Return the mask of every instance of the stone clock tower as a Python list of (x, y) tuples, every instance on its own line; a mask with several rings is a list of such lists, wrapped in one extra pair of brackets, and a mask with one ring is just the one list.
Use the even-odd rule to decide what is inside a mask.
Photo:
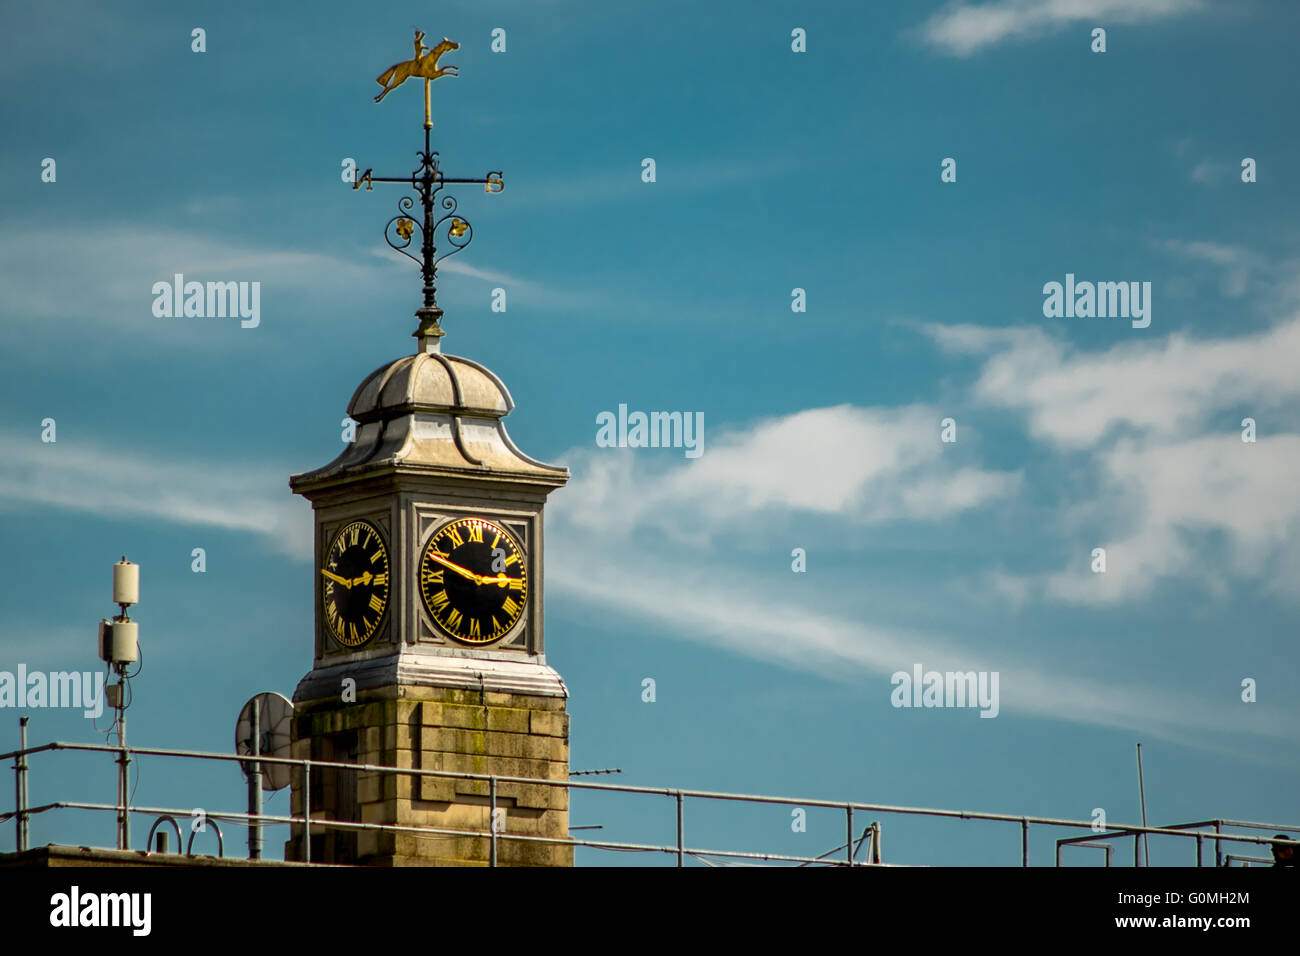
[[(455, 213), (455, 199), (441, 196), (436, 205), (449, 213), (435, 220), (434, 199), (444, 181), (484, 183), (488, 193), (501, 191), (500, 172), (481, 180), (444, 180), (430, 142), (427, 117), (421, 170), (404, 179), (359, 175), (360, 182), (405, 182), (418, 192), (424, 209), (423, 229), (413, 218), (394, 217), (385, 236), (395, 249), (423, 238), (425, 296), (415, 350), (365, 376), (346, 410), (357, 423), (354, 441), (329, 465), (290, 478), (291, 490), (311, 501), (315, 520), (315, 624), (313, 668), (296, 687), (292, 755), (323, 760), (553, 780), (569, 779), (566, 685), (545, 658), (543, 510), (548, 495), (568, 480), (568, 470), (536, 461), (516, 448), (503, 423), (514, 405), (506, 386), (493, 372), (471, 359), (442, 354), (440, 318), (433, 294), (435, 230), (445, 228), (453, 253), (467, 244), (469, 225)], [(487, 781), (323, 769), (312, 773), (310, 803), (313, 818), (486, 833), (493, 825)], [(309, 844), (298, 825), (285, 849), (288, 859), (380, 865), (487, 864), (490, 840), (485, 836), (313, 827)], [(567, 788), (503, 782), (496, 787), (497, 832), (568, 839)], [(497, 840), (498, 864), (572, 865), (571, 845), (508, 839)], [(291, 812), (303, 813), (302, 780), (295, 774)]]

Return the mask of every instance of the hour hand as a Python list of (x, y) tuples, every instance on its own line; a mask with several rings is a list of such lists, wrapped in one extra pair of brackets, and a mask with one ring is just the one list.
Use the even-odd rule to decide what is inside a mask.
[(321, 569), (321, 574), (338, 584), (340, 584), (350, 589), (352, 586), (352, 581), (335, 574), (326, 569)]
[(363, 585), (369, 585), (374, 577), (368, 570), (359, 577), (352, 579), (350, 586)]

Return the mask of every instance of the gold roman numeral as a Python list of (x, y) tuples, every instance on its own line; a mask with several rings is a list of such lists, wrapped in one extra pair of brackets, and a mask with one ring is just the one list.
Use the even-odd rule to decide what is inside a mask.
[(453, 631), (459, 628), (463, 618), (461, 612), (453, 607), (447, 616), (446, 626)]
[(353, 525), (351, 529), (350, 541), (351, 545), (355, 546), (359, 543), (360, 533), (362, 529), (360, 525)]
[(383, 600), (376, 594), (372, 594), (369, 603), (369, 607), (376, 612), (382, 611), (384, 604)]
[(502, 610), (509, 616), (512, 618), (516, 616), (520, 606), (516, 603), (512, 597), (507, 597), (502, 606)]
[(455, 528), (448, 528), (444, 533), (453, 543), (451, 548), (457, 548), (463, 545), (464, 541), (463, 539)]
[(470, 541), (478, 543), (483, 543), (483, 529), (481, 525), (476, 524), (468, 526), (467, 533)]
[(481, 638), (481, 628), (479, 618), (471, 618), (469, 621), (469, 636), (473, 638)]
[(375, 574), (374, 581), (375, 586), (380, 587), (385, 587), (388, 583), (388, 572), (384, 572), (376, 575)]
[(430, 601), (435, 612), (439, 611), (449, 603), (449, 598), (445, 590), (441, 590), (431, 596)]
[(426, 567), (422, 569), (422, 584), (436, 583), (440, 584), (444, 584), (444, 570), (440, 568), (436, 570)]

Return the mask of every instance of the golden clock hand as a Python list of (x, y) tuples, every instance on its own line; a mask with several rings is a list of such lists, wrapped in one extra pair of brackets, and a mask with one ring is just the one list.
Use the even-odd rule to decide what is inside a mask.
[(363, 585), (369, 585), (374, 576), (369, 571), (365, 571), (361, 577), (352, 579), (350, 586)]
[(472, 580), (476, 583), (483, 583), (483, 578), (479, 575), (447, 560), (430, 551), (429, 557), (448, 568), (453, 570), (465, 577)]
[(492, 577), (481, 577), (479, 583), (484, 584), (496, 584), (501, 587), (506, 587), (512, 582), (519, 581), (520, 579), (510, 577), (504, 574), (500, 574)]
[(348, 579), (336, 575), (325, 569), (321, 569), (322, 574), (333, 581), (350, 589), (352, 586), (352, 582)]

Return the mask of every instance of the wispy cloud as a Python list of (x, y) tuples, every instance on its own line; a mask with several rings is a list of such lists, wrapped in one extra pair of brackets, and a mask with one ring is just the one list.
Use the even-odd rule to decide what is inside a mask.
[[(520, 181), (517, 175), (511, 202), (515, 208), (527, 208), (534, 205), (554, 205), (577, 206), (623, 201), (648, 201), (659, 196), (701, 192), (713, 192), (733, 186), (759, 182), (787, 174), (794, 168), (788, 159), (770, 156), (758, 158), (742, 157), (682, 158), (648, 149), (646, 153), (628, 156), (622, 165), (606, 162), (596, 171), (579, 171), (557, 178)], [(642, 161), (648, 156), (656, 160), (656, 182), (642, 182)]]
[[(291, 289), (317, 288), (329, 293), (372, 273), (372, 269), (345, 258), (313, 251), (274, 248), (208, 236), (198, 231), (147, 228), (128, 225), (87, 225), (71, 231), (43, 226), (25, 227), (14, 224), (0, 236), (0, 254), (7, 266), (0, 274), (0, 314), (10, 320), (9, 325), (80, 316), (92, 321), (103, 342), (105, 329), (160, 338), (188, 338), (186, 323), (154, 317), (152, 285), (181, 273), (191, 280), (237, 280), (262, 282), (264, 287), (280, 284)], [(68, 262), (76, 263), (75, 273), (69, 274)]]
[[(35, 324), (71, 316), (91, 317), (103, 348), (126, 344), (137, 350), (143, 342), (193, 345), (193, 323), (175, 319), (160, 319), (153, 314), (153, 284), (183, 273), (187, 281), (259, 281), (262, 285), (262, 311), (268, 328), (275, 322), (265, 318), (273, 293), (291, 293), (298, 299), (312, 295), (332, 297), (382, 285), (395, 267), (414, 270), (414, 265), (385, 246), (366, 256), (346, 256), (305, 248), (278, 248), (244, 240), (215, 238), (196, 229), (153, 228), (111, 223), (81, 227), (71, 232), (42, 225), (13, 225), (0, 238), (0, 256), (7, 265), (0, 275), (0, 335), (21, 336)], [(478, 281), (506, 287), (513, 301), (573, 308), (600, 303), (602, 297), (590, 292), (565, 292), (520, 277), (474, 265), (454, 257), (439, 263), (440, 271), (460, 274)], [(417, 270), (413, 271), (412, 288), (419, 288)], [(75, 274), (69, 275), (68, 262), (76, 263)], [(214, 337), (205, 337), (205, 347), (212, 347)]]
[[(598, 462), (584, 456), (568, 456), (581, 461), (571, 487), (551, 505), (547, 583), (552, 592), (604, 609), (605, 613), (646, 621), (669, 634), (860, 686), (864, 694), (889, 697), (889, 675), (918, 661), (942, 670), (996, 670), (1001, 674), (1002, 709), (1024, 714), (1099, 726), (1131, 728), (1190, 745), (1212, 746), (1219, 735), (1234, 732), (1283, 739), (1293, 734), (1287, 719), (1264, 718), (1225, 706), (1208, 708), (1205, 701), (1138, 683), (1085, 678), (1073, 667), (1054, 668), (1038, 654), (1032, 662), (994, 646), (975, 647), (966, 639), (870, 624), (870, 611), (850, 617), (832, 610), (843, 601), (835, 583), (799, 582), (805, 599), (797, 603), (775, 596), (769, 583), (710, 551), (705, 543), (664, 545), (654, 529), (674, 520), (663, 515), (677, 499), (659, 498), (652, 519), (639, 498), (646, 489), (640, 466), (599, 474)], [(699, 490), (721, 500), (753, 494), (743, 479), (726, 485), (711, 475)], [(686, 504), (680, 518), (721, 528), (728, 521), (725, 513), (714, 519)], [(865, 581), (855, 590), (855, 604), (870, 609), (880, 597)], [(627, 509), (642, 517), (634, 527), (628, 527)], [(786, 500), (781, 507), (802, 509), (807, 503)]]
[(1157, 244), (1164, 250), (1176, 256), (1196, 262), (1208, 263), (1221, 269), (1221, 291), (1226, 297), (1239, 298), (1248, 292), (1252, 273), (1258, 274), (1263, 266), (1257, 257), (1248, 250), (1234, 245), (1197, 240), (1183, 240), (1169, 239)]
[[(563, 309), (584, 309), (623, 303), (621, 299), (598, 290), (586, 289), (576, 290), (557, 287), (551, 284), (545, 284), (505, 271), (481, 268), (456, 257), (450, 257), (438, 263), (438, 273), (452, 273), (507, 291), (507, 303)], [(371, 250), (373, 257), (400, 265), (410, 262), (399, 253), (386, 247)], [(459, 294), (467, 296), (466, 290), (459, 290)], [(474, 295), (484, 294), (481, 288)]]
[(1189, 173), (1189, 179), (1193, 182), (1205, 185), (1211, 184), (1221, 178), (1225, 168), (1221, 164), (1206, 160), (1197, 163)]
[(0, 434), (0, 505), (45, 507), (93, 515), (111, 520), (136, 519), (249, 533), (261, 539), (270, 548), (297, 560), (309, 561), (312, 549), (312, 523), (309, 508), (290, 494), (284, 483), (288, 468), (246, 467), (149, 457), (67, 440), (44, 444), (35, 432), (29, 435)]
[(1006, 41), (1031, 39), (1050, 34), (1072, 25), (1105, 26), (1115, 23), (1139, 23), (1186, 14), (1205, 7), (1202, 0), (997, 0), (979, 4), (955, 0), (930, 17), (920, 28), (920, 35), (926, 43), (948, 54), (966, 56)]

